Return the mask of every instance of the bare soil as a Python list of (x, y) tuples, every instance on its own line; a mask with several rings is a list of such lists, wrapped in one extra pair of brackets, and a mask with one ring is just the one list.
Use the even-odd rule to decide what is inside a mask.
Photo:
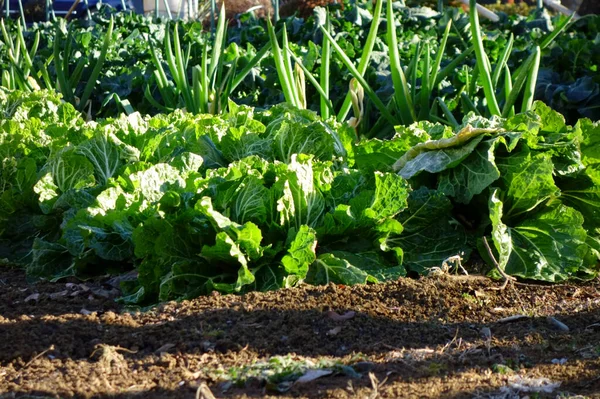
[[(517, 285), (498, 291), (499, 284), (482, 277), (435, 276), (418, 280), (404, 279), (384, 284), (348, 287), (332, 285), (321, 287), (306, 286), (265, 293), (251, 293), (243, 296), (215, 295), (177, 303), (167, 303), (143, 312), (124, 309), (113, 301), (118, 292), (106, 281), (28, 284), (21, 270), (0, 269), (0, 398), (206, 398), (216, 397), (239, 398), (277, 397), (286, 398), (515, 398), (600, 397), (600, 280), (580, 285), (531, 286)], [(308, 365), (297, 375), (286, 374), (279, 366), (284, 363)], [(326, 375), (313, 379), (316, 375), (315, 368)], [(296, 381), (302, 373), (308, 382)]]

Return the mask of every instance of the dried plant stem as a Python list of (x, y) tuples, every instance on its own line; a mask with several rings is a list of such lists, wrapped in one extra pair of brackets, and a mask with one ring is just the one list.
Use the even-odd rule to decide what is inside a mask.
[(484, 235), (483, 240), (484, 244), (486, 248), (487, 252), (495, 267), (504, 279), (504, 283), (503, 284), (498, 290), (504, 290), (510, 281), (511, 282), (515, 282), (517, 278), (507, 275), (505, 272), (500, 266), (495, 257), (490, 247), (486, 237)]

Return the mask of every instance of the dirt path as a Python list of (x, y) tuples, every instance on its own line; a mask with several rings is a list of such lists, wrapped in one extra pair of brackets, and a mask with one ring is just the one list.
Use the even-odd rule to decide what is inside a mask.
[[(462, 398), (584, 397), (600, 397), (600, 280), (580, 286), (531, 287), (519, 286), (500, 292), (492, 289), (498, 286), (483, 278), (442, 276), (377, 285), (349, 287), (307, 287), (241, 296), (211, 296), (181, 303), (168, 303), (148, 312), (124, 312), (110, 298), (118, 293), (99, 281), (83, 285), (59, 283), (29, 286), (20, 271), (0, 271), (0, 397), (57, 398), (194, 398), (202, 382), (217, 397), (397, 398), (401, 397)], [(502, 322), (503, 318), (520, 314), (521, 319)], [(293, 382), (301, 375), (309, 382)], [(210, 398), (210, 391), (197, 397)]]

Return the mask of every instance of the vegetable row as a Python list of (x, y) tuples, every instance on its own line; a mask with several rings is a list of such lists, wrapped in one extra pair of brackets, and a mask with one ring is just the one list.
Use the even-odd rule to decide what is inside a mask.
[[(396, 127), (392, 139), (373, 139), (357, 141), (355, 128), (331, 118), (323, 120), (315, 112), (281, 104), (262, 111), (230, 101), (221, 115), (187, 113), (180, 111), (143, 118), (139, 113), (89, 122), (70, 104), (51, 91), (27, 92), (0, 90), (0, 157), (3, 161), (0, 182), (0, 257), (26, 264), (29, 277), (53, 279), (137, 271), (136, 278), (124, 283), (124, 302), (139, 304), (201, 295), (212, 291), (239, 292), (295, 286), (301, 282), (350, 284), (383, 281), (407, 275), (425, 274), (444, 264), (459, 271), (461, 265), (495, 273), (494, 262), (509, 275), (550, 282), (593, 278), (599, 271), (600, 248), (600, 124), (583, 118), (570, 127), (561, 115), (537, 101), (530, 111), (506, 118), (485, 118), (469, 112), (456, 128), (426, 121)], [(484, 246), (484, 236), (490, 244), (490, 251)]]

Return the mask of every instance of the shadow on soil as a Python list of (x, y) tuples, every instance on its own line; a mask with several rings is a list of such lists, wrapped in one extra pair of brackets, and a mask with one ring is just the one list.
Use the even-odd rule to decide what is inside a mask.
[[(381, 361), (365, 366), (360, 378), (340, 375), (315, 381), (310, 389), (347, 389), (350, 379), (355, 389), (372, 387), (367, 374), (370, 370), (382, 381), (388, 373), (388, 382), (417, 382), (422, 379), (442, 378), (466, 372), (478, 372), (492, 368), (494, 364), (510, 364), (514, 367), (529, 367), (543, 363), (551, 364), (553, 359), (569, 353), (577, 357), (577, 349), (600, 344), (600, 332), (585, 327), (600, 322), (600, 310), (572, 315), (564, 314), (554, 316), (571, 329), (562, 333), (545, 318), (528, 318), (508, 323), (491, 322), (446, 322), (438, 311), (432, 311), (430, 319), (416, 322), (404, 322), (381, 316), (358, 312), (350, 320), (336, 321), (324, 310), (256, 310), (214, 309), (180, 317), (172, 315), (159, 322), (145, 324), (108, 312), (92, 320), (49, 317), (23, 320), (9, 324), (0, 324), (0, 362), (2, 366), (18, 357), (27, 363), (43, 352), (56, 358), (95, 362), (90, 357), (98, 343), (125, 348), (135, 348), (135, 352), (120, 352), (125, 358), (143, 360), (149, 357), (158, 358), (157, 353), (166, 343), (175, 345), (167, 352), (177, 355), (212, 353), (217, 355), (251, 350), (264, 357), (290, 354), (309, 357), (328, 356), (339, 358), (356, 353), (380, 357)], [(600, 392), (600, 380), (591, 376), (600, 376), (600, 364), (596, 358), (585, 364), (591, 374), (571, 380), (567, 386), (576, 392)], [(175, 391), (155, 389), (142, 392), (109, 395), (114, 398), (194, 397), (195, 390), (184, 386)], [(264, 389), (258, 388), (239, 391), (250, 397), (264, 397)], [(15, 392), (16, 397), (43, 397), (51, 392)], [(474, 397), (478, 392), (461, 391), (443, 397)], [(492, 338), (487, 348), (483, 327), (490, 327)], [(307, 394), (302, 388), (293, 388), (288, 394), (293, 396)], [(521, 351), (516, 345), (527, 342), (529, 350)], [(214, 386), (213, 392), (221, 392), (220, 387)]]
[[(499, 292), (488, 279), (456, 278), (403, 279), (386, 284), (350, 287), (304, 287), (268, 293), (251, 293), (244, 296), (210, 296), (180, 303), (166, 303), (149, 312), (136, 314), (120, 313), (112, 299), (94, 301), (91, 296), (54, 295), (65, 285), (26, 286), (20, 277), (8, 277), (0, 294), (0, 398), (24, 397), (149, 398), (194, 398), (198, 382), (209, 378), (216, 367), (247, 366), (274, 356), (325, 357), (352, 366), (357, 374), (339, 372), (305, 384), (292, 386), (284, 397), (332, 398), (377, 397), (368, 373), (373, 373), (379, 381), (388, 380), (380, 389), (380, 397), (483, 397), (507, 384), (509, 376), (493, 365), (503, 365), (535, 377), (543, 377), (562, 382), (560, 392), (597, 396), (600, 390), (600, 329), (591, 325), (600, 324), (600, 295), (597, 281), (584, 286), (516, 287)], [(265, 384), (255, 383), (223, 392), (221, 384), (210, 387), (218, 397), (265, 397)], [(123, 348), (119, 353), (126, 365), (119, 371), (107, 371), (96, 351), (99, 345)], [(551, 314), (570, 329), (563, 331), (544, 317), (525, 317), (518, 320), (500, 322), (502, 318), (522, 312), (543, 315)], [(40, 293), (36, 300), (25, 299)], [(553, 363), (567, 361), (564, 367)]]
[[(254, 350), (264, 356), (284, 355), (291, 352), (303, 356), (343, 356), (355, 352), (370, 354), (386, 352), (397, 349), (433, 348), (450, 343), (456, 335), (465, 342), (482, 340), (482, 327), (490, 327), (493, 337), (511, 341), (524, 339), (528, 335), (535, 334), (539, 338), (557, 336), (570, 337), (570, 332), (562, 333), (544, 318), (527, 318), (509, 323), (482, 323), (472, 322), (450, 323), (440, 319), (426, 320), (418, 322), (403, 322), (357, 312), (353, 318), (343, 321), (335, 321), (319, 310), (297, 311), (264, 310), (242, 311), (222, 309), (205, 311), (201, 313), (145, 325), (136, 325), (132, 317), (110, 322), (112, 312), (99, 317), (95, 321), (80, 319), (37, 318), (0, 325), (0, 354), (0, 362), (4, 363), (18, 357), (27, 360), (54, 345), (53, 356), (77, 359), (87, 359), (99, 343), (127, 348), (139, 348), (134, 356), (145, 356), (153, 353), (167, 343), (177, 345), (171, 350), (181, 353), (191, 353), (239, 351), (246, 347)], [(600, 322), (600, 310), (589, 313), (585, 312), (574, 315), (556, 315), (557, 319), (571, 328), (571, 333), (580, 332), (587, 326)], [(130, 320), (131, 325), (121, 324)]]

